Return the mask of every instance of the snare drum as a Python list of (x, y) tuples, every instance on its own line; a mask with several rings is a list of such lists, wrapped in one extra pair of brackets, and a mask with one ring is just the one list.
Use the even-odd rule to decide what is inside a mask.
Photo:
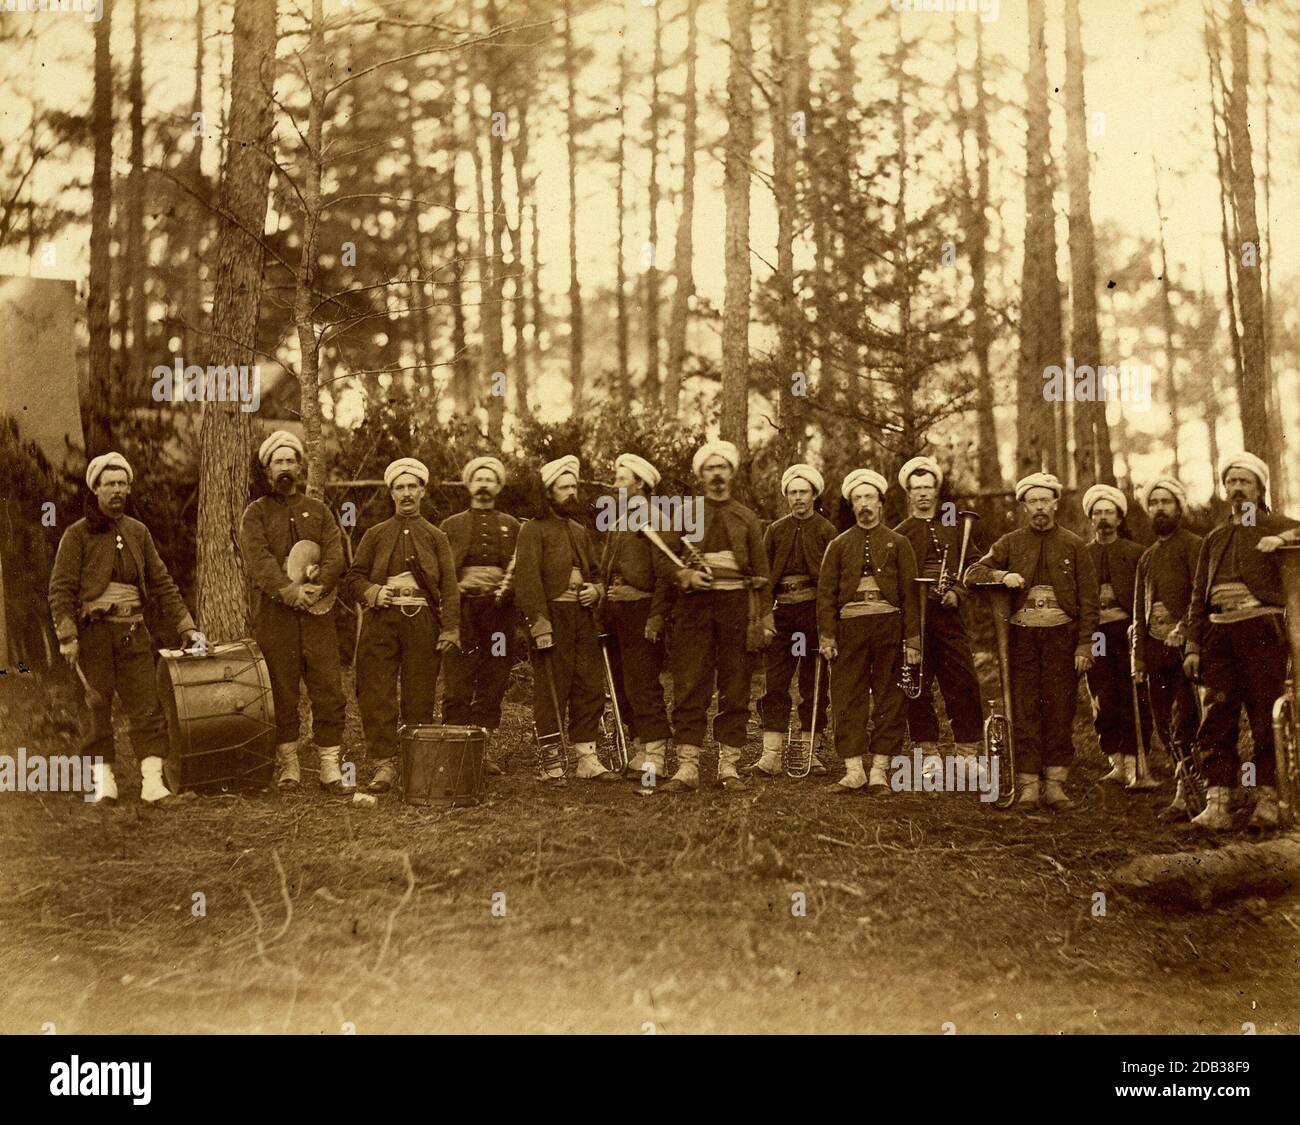
[(250, 639), (210, 647), (204, 655), (172, 650), (163, 651), (157, 670), (158, 695), (166, 717), (170, 752), (163, 766), (168, 787), (175, 792), (185, 789), (211, 790), (238, 787), (264, 788), (272, 785), (274, 770), (275, 720), (269, 673), (259, 646)]
[(483, 790), (483, 769), (487, 732), (480, 726), (403, 726), (399, 729), (402, 795), (406, 803), (421, 806), (470, 806), (478, 804)]

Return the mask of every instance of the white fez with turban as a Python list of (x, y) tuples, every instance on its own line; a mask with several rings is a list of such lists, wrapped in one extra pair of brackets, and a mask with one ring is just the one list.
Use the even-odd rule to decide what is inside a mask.
[(1224, 498), (1228, 498), (1224, 481), (1229, 471), (1235, 468), (1244, 469), (1254, 474), (1260, 482), (1263, 494), (1263, 498), (1266, 502), (1270, 476), (1268, 467), (1262, 459), (1249, 452), (1227, 453), (1220, 458), (1219, 478)]
[(810, 485), (816, 494), (820, 495), (824, 490), (824, 480), (821, 473), (809, 464), (801, 463), (790, 466), (786, 469), (782, 476), (780, 485), (782, 494), (795, 479), (803, 479)]
[(729, 441), (717, 440), (705, 444), (695, 453), (692, 463), (692, 472), (698, 476), (704, 464), (712, 457), (719, 456), (725, 459), (735, 471), (739, 466), (739, 453), (735, 444)]
[(386, 486), (391, 488), (395, 480), (401, 475), (409, 473), (417, 478), (423, 486), (428, 484), (430, 474), (428, 468), (420, 461), (414, 458), (404, 457), (395, 460), (388, 465), (384, 472), (384, 481)]
[(124, 456), (117, 452), (113, 451), (94, 458), (90, 461), (85, 475), (85, 479), (88, 487), (93, 490), (96, 486), (99, 478), (106, 469), (120, 469), (126, 472), (129, 483), (133, 482), (134, 476), (133, 470)]
[(1036, 472), (1028, 475), (1020, 479), (1015, 486), (1015, 497), (1017, 501), (1022, 501), (1029, 490), (1040, 487), (1049, 489), (1059, 498), (1064, 487), (1055, 475), (1044, 472)]
[(933, 458), (928, 456), (917, 456), (906, 462), (899, 471), (898, 478), (899, 485), (906, 491), (911, 476), (917, 472), (934, 474), (936, 488), (942, 484), (943, 478), (943, 472), (937, 461)]
[(1090, 517), (1092, 508), (1098, 500), (1108, 500), (1115, 504), (1121, 516), (1127, 516), (1127, 499), (1119, 489), (1102, 483), (1098, 483), (1089, 488), (1084, 494), (1081, 502), (1083, 511), (1086, 517)]
[(258, 455), (260, 463), (264, 466), (268, 465), (275, 451), (283, 447), (289, 447), (296, 451), (300, 459), (305, 456), (303, 444), (298, 437), (288, 431), (278, 430), (273, 433), (261, 444)]
[(876, 488), (882, 499), (887, 489), (887, 480), (881, 473), (869, 469), (861, 468), (851, 471), (844, 479), (842, 485), (842, 495), (844, 499), (849, 500), (855, 488), (863, 484), (868, 484)]
[(571, 473), (576, 481), (579, 475), (580, 465), (579, 459), (573, 455), (568, 455), (552, 461), (542, 466), (540, 473), (543, 484), (549, 488), (565, 473)]
[(506, 473), (503, 463), (497, 458), (490, 456), (480, 456), (472, 459), (464, 466), (462, 473), (462, 483), (468, 486), (475, 473), (479, 470), (485, 468), (490, 470), (496, 474), (499, 484), (504, 485), (506, 478)]
[(645, 459), (635, 454), (625, 453), (618, 456), (614, 465), (615, 470), (624, 466), (646, 485), (651, 488), (655, 487), (658, 483), (661, 475), (654, 465)]
[(1141, 501), (1144, 508), (1149, 508), (1152, 494), (1156, 489), (1164, 489), (1172, 494), (1178, 502), (1181, 508), (1186, 508), (1187, 503), (1186, 490), (1182, 483), (1172, 476), (1161, 476), (1153, 479), (1144, 486), (1141, 495)]

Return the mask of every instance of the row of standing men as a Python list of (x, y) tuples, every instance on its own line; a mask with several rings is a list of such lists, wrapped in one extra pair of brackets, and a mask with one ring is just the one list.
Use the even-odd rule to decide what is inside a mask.
[[(882, 524), (886, 479), (871, 469), (855, 469), (840, 484), (855, 521), (842, 535), (816, 509), (824, 478), (807, 463), (789, 467), (780, 481), (789, 512), (764, 530), (758, 516), (730, 495), (740, 456), (731, 442), (709, 442), (692, 459), (704, 495), (695, 531), (616, 526), (598, 553), (578, 516), (579, 461), (569, 455), (541, 468), (547, 514), (522, 523), (494, 506), (507, 474), (497, 457), (476, 457), (462, 471), (470, 506), (434, 526), (419, 514), (430, 472), (417, 458), (398, 458), (384, 472), (395, 514), (366, 532), (348, 568), (333, 513), (301, 490), (305, 452), (295, 434), (277, 430), (258, 449), (274, 491), (247, 506), (238, 540), (254, 590), (254, 631), (270, 675), (276, 718), (276, 780), (283, 789), (300, 785), (298, 703), (305, 683), (324, 790), (351, 793), (340, 760), (345, 704), (336, 632), (327, 612), (336, 592), (364, 610), (355, 662), (357, 699), (372, 772), (368, 789), (385, 793), (397, 780), (398, 724), (432, 725), (440, 669), (444, 679), (443, 723), (497, 730), (514, 652), (517, 613), (525, 619), (534, 669), (534, 722), (539, 741), (565, 731), (580, 780), (618, 781), (596, 751), (606, 701), (599, 634), (608, 636), (614, 684), (636, 750), (629, 767), (639, 782), (664, 776), (671, 739), (678, 767), (655, 791), (694, 791), (714, 693), (719, 786), (734, 790), (779, 773), (798, 680), (800, 728), (825, 731), (828, 701), (844, 775), (828, 787), (833, 793), (887, 792), (908, 735), (923, 765), (917, 788), (943, 787), (934, 684), (942, 694), (958, 759), (977, 755), (985, 716), (962, 606), (970, 588), (996, 582), (1013, 591), (1010, 644), (1018, 807), (1066, 807), (1079, 677), (1086, 676), (1098, 736), (1115, 781), (1134, 783), (1137, 748), (1130, 677), (1148, 682), (1150, 709), (1137, 705), (1173, 756), (1196, 761), (1210, 787), (1200, 826), (1229, 827), (1232, 788), (1240, 783), (1236, 731), (1244, 704), (1255, 744), (1255, 825), (1277, 823), (1271, 709), (1285, 678), (1287, 656), (1276, 548), (1296, 539), (1296, 523), (1267, 511), (1268, 468), (1248, 452), (1224, 458), (1218, 473), (1232, 512), (1204, 541), (1183, 526), (1186, 490), (1170, 476), (1150, 480), (1141, 494), (1157, 540), (1146, 550), (1121, 534), (1128, 501), (1118, 489), (1098, 484), (1081, 498), (1094, 535), (1088, 543), (1055, 522), (1063, 487), (1052, 474), (1030, 474), (1015, 485), (1024, 525), (1002, 536), (960, 576), (957, 522), (938, 512), (942, 470), (932, 457), (913, 457), (898, 474), (911, 512), (893, 531)], [(123, 514), (134, 473), (119, 453), (90, 462), (88, 515), (64, 533), (51, 579), (50, 603), (63, 654), (80, 665), (104, 702), (93, 712), (83, 751), (97, 757), (96, 797), (116, 800), (110, 708), (115, 690), (127, 711), (147, 802), (170, 804), (159, 764), (167, 746), (140, 605), (154, 597), (188, 644), (195, 626), (144, 525)], [(613, 467), (625, 514), (647, 504), (660, 473), (639, 455), (622, 454)], [(764, 669), (761, 756), (743, 770), (753, 671)], [(289, 553), (306, 540), (319, 558), (306, 579), (290, 578)], [(924, 650), (924, 677), (914, 700), (900, 686), (904, 664), (919, 665)], [(564, 786), (564, 764), (539, 756), (539, 781)], [(828, 693), (813, 691), (817, 656), (830, 668)], [(1187, 815), (1182, 781), (1167, 816)], [(665, 667), (673, 674), (671, 717), (661, 684)], [(815, 743), (813, 773), (829, 772)], [(928, 598), (923, 641), (919, 597)], [(490, 745), (487, 772), (501, 772)]]

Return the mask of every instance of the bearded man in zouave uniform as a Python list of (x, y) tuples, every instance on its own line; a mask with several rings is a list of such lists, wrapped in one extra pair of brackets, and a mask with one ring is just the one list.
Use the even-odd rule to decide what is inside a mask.
[[(781, 477), (781, 488), (790, 512), (770, 525), (763, 536), (775, 598), (773, 611), (776, 634), (764, 653), (764, 692), (759, 704), (763, 728), (763, 755), (743, 772), (756, 776), (777, 776), (783, 771), (782, 754), (792, 707), (790, 686), (797, 670), (800, 696), (799, 717), (801, 730), (806, 737), (813, 728), (813, 700), (817, 646), (816, 597), (822, 558), (836, 528), (813, 507), (825, 488), (822, 474), (810, 465), (800, 463), (787, 468)], [(829, 675), (823, 677), (817, 704), (815, 729), (821, 733), (825, 729), (829, 683)], [(825, 775), (827, 771), (816, 746), (812, 746), (812, 773)]]
[[(910, 515), (893, 530), (909, 539), (920, 577), (933, 579), (937, 585), (926, 587), (926, 624), (922, 647), (924, 667), (920, 695), (908, 701), (907, 721), (910, 738), (921, 749), (923, 774), (942, 774), (942, 764), (938, 755), (939, 723), (933, 701), (933, 686), (938, 683), (952, 730), (956, 755), (971, 758), (978, 754), (983, 732), (983, 716), (979, 683), (960, 603), (967, 593), (957, 572), (961, 551), (962, 529), (936, 518), (943, 471), (934, 457), (917, 456), (904, 464), (897, 478), (908, 497)], [(943, 568), (952, 581), (949, 589), (940, 596), (937, 586)]]
[(663, 537), (685, 566), (668, 565), (682, 591), (674, 604), (671, 652), (674, 692), (672, 721), (679, 766), (660, 792), (681, 793), (699, 788), (699, 756), (707, 733), (708, 711), (716, 686), (718, 703), (712, 730), (719, 747), (718, 784), (727, 791), (748, 788), (737, 767), (746, 745), (752, 674), (757, 653), (765, 647), (774, 632), (770, 614), (769, 567), (758, 515), (731, 497), (732, 480), (739, 466), (739, 453), (734, 443), (719, 440), (706, 443), (693, 455), (692, 470), (705, 486), (699, 541), (691, 542), (679, 531), (665, 531)]
[[(902, 752), (907, 700), (899, 684), (902, 661), (915, 665), (920, 659), (919, 603), (915, 557), (908, 539), (882, 525), (886, 479), (873, 469), (855, 469), (843, 479), (841, 494), (852, 506), (856, 523), (828, 545), (819, 573), (817, 606), (820, 652), (829, 663), (837, 749), (845, 762), (846, 774), (829, 788), (838, 795), (850, 794), (868, 785), (873, 792), (888, 793), (890, 760)], [(863, 759), (871, 752), (870, 777), (864, 770)]]
[[(507, 569), (515, 551), (520, 522), (511, 515), (495, 510), (496, 499), (507, 479), (502, 461), (489, 455), (471, 458), (461, 473), (470, 498), (470, 508), (446, 517), (440, 526), (449, 539), (460, 592), (460, 647), (449, 650), (445, 658), (444, 722), (451, 725), (478, 726), (492, 733), (500, 727), (502, 702), (516, 653), (515, 626), (517, 616), (512, 592), (503, 589)], [(503, 770), (489, 741), (484, 758), (484, 772), (494, 777)]]
[[(577, 456), (564, 456), (542, 466), (541, 478), (546, 491), (547, 515), (524, 523), (518, 534), (515, 586), (518, 607), (525, 617), (533, 641), (534, 713), (537, 732), (544, 737), (560, 730), (567, 717), (568, 739), (576, 750), (577, 776), (581, 780), (618, 781), (621, 775), (605, 769), (597, 754), (598, 725), (604, 708), (604, 686), (595, 612), (605, 591), (598, 580), (595, 555), (586, 528), (576, 520), (581, 511), (577, 499), (580, 464)], [(566, 785), (563, 766), (555, 765), (539, 776), (539, 780), (558, 786)], [(552, 683), (558, 703), (558, 716), (551, 695)]]
[[(318, 601), (329, 598), (342, 577), (345, 565), (340, 531), (332, 513), (321, 501), (305, 495), (298, 486), (305, 469), (303, 443), (291, 432), (275, 431), (261, 444), (258, 457), (275, 491), (248, 504), (241, 521), (238, 543), (253, 586), (254, 635), (268, 667), (276, 722), (277, 786), (286, 791), (300, 786), (298, 751), (300, 682), (305, 681), (311, 703), (313, 735), (319, 754), (319, 785), (331, 795), (349, 795), (353, 788), (345, 784), (339, 763), (346, 706), (342, 685), (337, 632), (329, 614), (310, 613)], [(315, 543), (319, 554), (315, 578), (290, 579), (286, 566), (292, 548), (300, 542)]]
[(115, 803), (118, 799), (112, 714), (115, 693), (127, 714), (131, 740), (141, 767), (141, 800), (154, 807), (168, 807), (179, 799), (167, 790), (161, 770), (169, 749), (166, 724), (157, 694), (151, 639), (142, 614), (146, 603), (156, 602), (189, 648), (198, 636), (193, 621), (146, 525), (124, 513), (134, 477), (133, 469), (121, 453), (111, 452), (92, 459), (84, 476), (90, 492), (85, 515), (62, 534), (51, 574), (48, 598), (62, 655), (72, 667), (78, 666), (100, 700), (92, 707), (80, 754), (96, 759), (92, 769), (92, 802)]
[(1099, 618), (1097, 576), (1084, 540), (1056, 524), (1056, 512), (1063, 486), (1053, 474), (1039, 472), (1018, 480), (1015, 491), (1028, 525), (1003, 535), (967, 573), (966, 584), (999, 582), (1013, 591), (1010, 637), (1010, 666), (1017, 777), (1016, 805), (1023, 809), (1037, 808), (1040, 798), (1040, 772), (1045, 780), (1041, 800), (1050, 807), (1067, 808), (1071, 803), (1064, 789), (1073, 755), (1072, 727), (1078, 704), (1078, 678), (1093, 665), (1092, 645)]
[(602, 608), (605, 627), (612, 640), (609, 653), (620, 709), (634, 737), (634, 751), (629, 761), (629, 770), (638, 784), (648, 769), (656, 781), (663, 776), (668, 738), (671, 734), (661, 679), (664, 661), (663, 636), (671, 581), (662, 566), (656, 564), (657, 550), (639, 530), (642, 521), (650, 522), (649, 494), (660, 480), (660, 473), (650, 462), (634, 454), (622, 453), (614, 463), (614, 486), (626, 500), (627, 518), (610, 532), (605, 542), (600, 565), (601, 582), (606, 592)]
[(397, 777), (399, 682), (401, 724), (420, 727), (434, 723), (438, 673), (443, 654), (457, 646), (459, 638), (459, 594), (448, 536), (422, 517), (420, 509), (429, 479), (429, 469), (416, 458), (404, 457), (389, 463), (383, 475), (394, 505), (394, 516), (366, 531), (341, 586), (346, 597), (365, 608), (355, 661), (357, 698), (369, 757), (376, 763), (368, 790), (373, 793), (388, 793)]
[[(1133, 702), (1130, 636), (1138, 565), (1145, 549), (1132, 540), (1119, 536), (1127, 511), (1128, 500), (1118, 488), (1099, 483), (1086, 490), (1080, 504), (1095, 533), (1086, 546), (1099, 582), (1099, 630), (1104, 639), (1104, 648), (1086, 675), (1094, 709), (1093, 723), (1102, 750), (1112, 768), (1101, 780), (1122, 783), (1131, 789), (1139, 789), (1137, 773), (1137, 739)], [(1145, 744), (1150, 745), (1150, 718), (1139, 689), (1140, 718)]]
[[(1141, 499), (1157, 540), (1140, 557), (1135, 578), (1134, 618), (1137, 640), (1133, 678), (1146, 681), (1154, 725), (1173, 760), (1194, 761), (1198, 712), (1194, 686), (1184, 674), (1182, 665), (1189, 605), (1202, 538), (1182, 525), (1187, 493), (1179, 480), (1164, 475), (1146, 483)], [(1183, 819), (1187, 814), (1184, 780), (1179, 777), (1173, 802), (1161, 814), (1162, 819)]]
[(1218, 476), (1232, 512), (1204, 538), (1198, 556), (1191, 600), (1184, 672), (1206, 686), (1205, 709), (1198, 733), (1208, 781), (1205, 810), (1191, 822), (1199, 827), (1220, 831), (1231, 827), (1230, 797), (1239, 781), (1238, 732), (1241, 709), (1245, 707), (1253, 741), (1256, 799), (1248, 826), (1267, 829), (1279, 823), (1272, 707), (1284, 690), (1288, 646), (1283, 620), (1285, 600), (1277, 548), (1297, 542), (1297, 521), (1270, 513), (1268, 505), (1269, 469), (1259, 457), (1245, 451), (1223, 457)]

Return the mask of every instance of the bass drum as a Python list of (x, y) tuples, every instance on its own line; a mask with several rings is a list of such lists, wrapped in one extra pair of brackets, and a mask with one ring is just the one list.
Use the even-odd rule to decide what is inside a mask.
[(483, 791), (484, 777), (483, 767), (487, 733), (482, 727), (429, 725), (425, 726), (404, 726), (399, 729), (402, 795), (406, 803), (421, 806), (460, 807), (478, 805)]
[(164, 765), (164, 777), (170, 790), (224, 791), (234, 788), (268, 788), (273, 782), (276, 726), (269, 673), (260, 648), (251, 638), (212, 647), (203, 656), (187, 651), (164, 650), (157, 668), (158, 692), (167, 722), (170, 753)]

